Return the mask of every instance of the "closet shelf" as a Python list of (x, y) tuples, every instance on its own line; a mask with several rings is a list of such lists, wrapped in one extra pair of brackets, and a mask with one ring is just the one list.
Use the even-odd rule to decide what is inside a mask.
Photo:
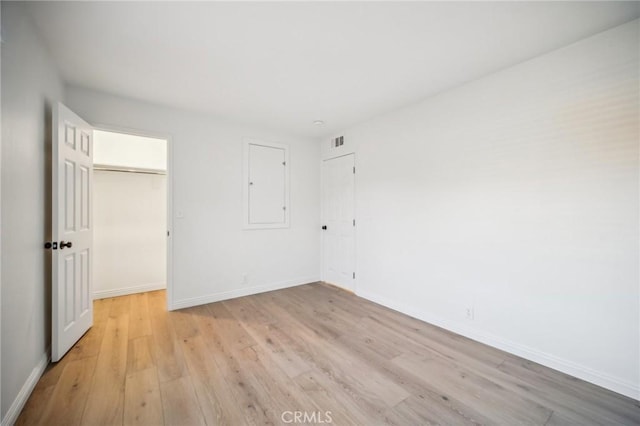
[(166, 170), (158, 169), (143, 168), (139, 167), (120, 166), (99, 164), (94, 164), (94, 171), (107, 171), (111, 172), (132, 173), (146, 174), (165, 175), (167, 174)]

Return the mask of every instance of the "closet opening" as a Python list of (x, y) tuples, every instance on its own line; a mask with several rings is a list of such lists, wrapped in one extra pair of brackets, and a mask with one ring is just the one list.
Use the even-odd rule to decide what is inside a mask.
[(168, 194), (167, 157), (168, 141), (164, 139), (104, 130), (94, 130), (93, 215), (94, 232), (93, 237), (93, 299), (99, 299), (157, 290), (166, 289), (168, 278), (168, 250), (167, 198)]

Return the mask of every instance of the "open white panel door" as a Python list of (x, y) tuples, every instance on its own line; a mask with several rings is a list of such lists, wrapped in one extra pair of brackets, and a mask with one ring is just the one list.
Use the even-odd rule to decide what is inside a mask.
[(92, 228), (93, 138), (91, 126), (62, 104), (58, 103), (54, 108), (53, 115), (52, 194), (53, 241), (52, 246), (52, 361), (57, 362), (74, 345), (93, 324), (92, 283)]

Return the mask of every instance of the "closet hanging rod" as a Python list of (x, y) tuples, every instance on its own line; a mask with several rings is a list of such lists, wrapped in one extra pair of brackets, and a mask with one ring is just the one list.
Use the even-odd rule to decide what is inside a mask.
[(105, 171), (127, 173), (149, 174), (158, 175), (166, 175), (167, 173), (165, 170), (144, 168), (116, 166), (110, 166), (104, 165), (94, 164), (94, 171)]

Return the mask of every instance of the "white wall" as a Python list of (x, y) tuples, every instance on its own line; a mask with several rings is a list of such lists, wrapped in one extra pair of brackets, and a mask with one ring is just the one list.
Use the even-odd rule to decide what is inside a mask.
[[(1, 295), (2, 291), (1, 278), (1, 261), (0, 264), (0, 333), (1, 331)], [(2, 419), (2, 398), (1, 385), (0, 388), (0, 422)], [(1, 21), (2, 11), (2, 7), (0, 7), (0, 40), (2, 37), (3, 31)], [(0, 230), (1, 228), (1, 206), (2, 202), (1, 195), (1, 172), (0, 175)], [(2, 366), (1, 357), (1, 336), (0, 338), (0, 383), (2, 383), (1, 376), (1, 364)], [(0, 129), (2, 128), (2, 114), (1, 101), (0, 104)], [(2, 136), (0, 131), (0, 169), (1, 167), (1, 145)], [(2, 232), (0, 232), (0, 260), (2, 256), (1, 247), (1, 242)], [(0, 43), (0, 71), (1, 69), (1, 57), (2, 43)], [(1, 85), (0, 83), (0, 100), (1, 98)]]
[(56, 70), (24, 10), (25, 4), (2, 2), (2, 27), (3, 35), (2, 58), (2, 163), (1, 168), (2, 262), (2, 321), (2, 409), (3, 423), (10, 422), (17, 414), (46, 363), (46, 351), (50, 344), (50, 256), (43, 248), (44, 240), (50, 236), (51, 224), (50, 159), (51, 147), (51, 104), (63, 99), (63, 87)]
[(93, 193), (94, 221), (93, 291), (96, 298), (110, 297), (165, 288), (166, 284), (166, 210), (166, 176), (162, 175), (105, 171), (95, 170), (94, 175), (94, 189)]
[[(173, 187), (173, 289), (173, 307), (178, 308), (273, 288), (311, 282), (319, 279), (319, 146), (312, 141), (222, 121), (214, 117), (162, 107), (69, 86), (66, 93), (68, 106), (91, 123), (141, 130), (170, 137), (173, 148), (173, 168), (169, 170)], [(260, 230), (242, 230), (242, 137), (247, 137), (288, 144), (290, 148), (291, 176), (291, 227), (286, 229)]]
[(162, 170), (166, 171), (167, 147), (165, 140), (137, 135), (100, 130), (94, 130), (94, 151), (93, 160), (94, 164), (115, 166), (126, 168)]
[[(638, 20), (402, 109), (346, 130), (346, 134), (355, 145), (357, 169), (357, 293), (425, 320), (634, 397), (640, 397), (640, 355), (638, 107), (639, 44)], [(473, 307), (475, 319), (466, 319), (466, 308)]]

